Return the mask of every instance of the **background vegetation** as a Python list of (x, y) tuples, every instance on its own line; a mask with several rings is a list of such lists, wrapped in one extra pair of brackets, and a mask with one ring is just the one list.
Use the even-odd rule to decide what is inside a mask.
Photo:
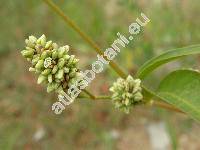
[[(57, 100), (56, 95), (52, 94), (47, 94), (45, 88), (36, 84), (36, 78), (32, 73), (28, 72), (28, 63), (21, 57), (20, 52), (24, 45), (24, 40), (27, 36), (32, 34), (38, 36), (44, 33), (48, 38), (62, 45), (67, 44), (72, 47), (71, 53), (75, 54), (79, 57), (82, 70), (87, 69), (96, 58), (96, 53), (72, 30), (42, 1), (31, 0), (27, 1), (19, 0), (14, 1), (10, 0), (5, 1), (0, 0), (0, 15), (2, 19), (0, 25), (1, 34), (0, 35), (0, 124), (0, 149), (8, 150), (13, 149), (85, 149), (90, 150), (97, 149), (101, 150), (118, 149), (122, 150), (133, 149), (140, 150), (153, 149), (152, 142), (152, 138), (149, 132), (149, 127), (156, 124), (163, 124), (170, 141), (166, 149), (173, 149), (196, 150), (200, 149), (200, 142), (199, 138), (200, 130), (199, 124), (183, 115), (155, 108), (140, 107), (135, 109), (128, 115), (114, 109), (112, 105), (109, 101), (102, 101), (92, 102), (88, 100), (83, 101), (78, 100), (72, 105), (66, 109), (62, 115), (56, 116), (51, 110), (52, 103)], [(190, 1), (184, 0), (103, 0), (70, 0), (66, 1), (62, 0), (56, 0), (56, 4), (86, 32), (103, 49), (107, 48), (116, 38), (116, 33), (119, 32), (125, 34), (128, 32), (128, 26), (143, 12), (151, 19), (151, 23), (146, 26), (143, 32), (117, 56), (116, 61), (124, 70), (128, 70), (130, 74), (134, 75), (138, 67), (151, 57), (161, 53), (166, 49), (181, 47), (198, 43), (200, 39), (200, 17), (199, 12), (200, 8), (200, 4), (199, 0), (194, 0)], [(157, 71), (146, 81), (150, 88), (156, 87), (155, 81), (160, 80), (169, 72), (177, 68), (190, 66), (196, 69), (200, 69), (200, 59), (197, 55), (196, 57), (187, 57), (186, 59), (166, 65)], [(108, 86), (118, 77), (108, 66), (103, 73), (99, 74), (89, 87), (95, 94), (104, 94), (108, 93)]]

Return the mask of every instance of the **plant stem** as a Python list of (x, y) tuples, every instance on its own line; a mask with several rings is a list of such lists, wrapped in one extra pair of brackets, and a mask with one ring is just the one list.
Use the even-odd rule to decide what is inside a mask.
[(105, 96), (97, 96), (96, 99), (99, 100), (97, 99), (102, 100), (108, 100), (112, 98), (109, 96), (103, 95)]
[[(103, 56), (106, 59), (103, 54), (103, 52), (95, 42), (87, 35), (82, 31), (81, 30), (68, 16), (64, 14), (64, 12), (51, 0), (42, 0), (53, 10), (61, 17), (62, 17), (65, 22), (81, 36), (90, 46), (94, 48), (94, 49), (98, 54)], [(110, 61), (109, 65), (120, 77), (125, 78), (127, 77), (126, 73), (122, 71), (120, 67), (113, 61)], [(83, 90), (90, 98), (94, 100), (97, 99), (107, 99), (110, 97), (104, 96), (96, 97), (89, 92), (90, 91), (84, 90)], [(181, 112), (180, 110), (173, 108), (169, 105), (168, 106), (160, 103), (156, 103), (156, 105), (169, 109), (177, 110), (177, 111)], [(157, 97), (154, 93), (144, 87), (143, 88), (148, 96), (152, 97), (153, 96)]]
[[(55, 3), (50, 0), (42, 0), (51, 8), (61, 17), (62, 17), (65, 22), (81, 36), (90, 46), (94, 48), (96, 52), (104, 57), (103, 52), (95, 42), (93, 42), (93, 40), (87, 35), (82, 31), (81, 30), (68, 16), (64, 14), (64, 13)], [(123, 78), (126, 78), (127, 75), (124, 73), (114, 61), (110, 61), (109, 65), (115, 70), (115, 72)], [(105, 59), (107, 59), (106, 57)]]
[[(150, 105), (153, 106), (160, 107), (165, 109), (170, 110), (181, 113), (185, 113), (183, 112), (175, 107), (174, 107), (171, 105), (161, 101), (152, 101), (154, 102)], [(111, 99), (111, 97), (106, 95), (104, 96), (93, 96), (96, 98), (87, 97), (79, 97), (81, 100), (81, 98), (85, 98), (90, 99), (91, 98), (91, 100), (107, 100)]]
[(95, 100), (96, 98), (93, 94), (85, 89), (81, 90), (88, 95), (92, 100)]
[(143, 91), (144, 91), (146, 96), (147, 96), (147, 99), (152, 99), (153, 97), (157, 99), (155, 100), (154, 100), (152, 105), (161, 107), (166, 109), (171, 110), (178, 112), (185, 113), (183, 112), (179, 109), (163, 101), (162, 98), (161, 98), (158, 96), (152, 91), (143, 86), (142, 85)]
[(152, 105), (155, 106), (162, 107), (162, 108), (174, 111), (181, 113), (185, 113), (179, 109), (177, 109), (177, 108), (170, 105), (166, 103), (164, 103), (160, 101), (154, 101)]

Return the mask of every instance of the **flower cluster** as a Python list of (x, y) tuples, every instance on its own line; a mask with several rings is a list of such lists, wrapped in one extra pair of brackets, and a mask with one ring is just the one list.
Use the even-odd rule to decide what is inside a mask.
[(55, 43), (51, 41), (47, 41), (45, 35), (42, 35), (41, 37), (37, 39), (37, 38), (33, 36), (29, 36), (29, 38), (25, 40), (26, 46), (25, 50), (22, 50), (21, 53), (31, 64), (29, 71), (34, 72), (39, 75), (38, 78), (37, 84), (43, 83), (47, 84), (47, 92), (55, 91), (59, 93), (61, 91), (67, 90), (72, 83), (79, 77), (77, 66), (78, 59), (76, 59), (74, 55), (69, 55), (68, 53), (69, 49), (68, 45), (60, 47)]
[(141, 84), (141, 80), (139, 79), (135, 79), (131, 76), (129, 75), (126, 79), (119, 78), (116, 82), (115, 81), (110, 89), (110, 90), (113, 94), (112, 95), (112, 100), (116, 108), (118, 108), (122, 110), (127, 113), (129, 112), (131, 106), (133, 106), (143, 102), (142, 100), (143, 100)]

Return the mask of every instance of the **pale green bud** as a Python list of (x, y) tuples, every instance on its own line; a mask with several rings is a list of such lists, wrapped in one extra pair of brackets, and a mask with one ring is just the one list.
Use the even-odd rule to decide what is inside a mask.
[(72, 68), (71, 72), (72, 71), (73, 72), (77, 72), (77, 68)]
[(29, 41), (32, 43), (36, 43), (37, 39), (35, 36), (31, 35), (30, 37), (29, 35)]
[(45, 49), (51, 48), (49, 47), (52, 46), (52, 41), (48, 41), (45, 46)]
[(48, 83), (47, 90), (48, 93), (54, 90), (55, 88), (53, 83)]
[(44, 34), (37, 40), (37, 44), (41, 44), (44, 48), (46, 44), (46, 36)]
[(29, 70), (31, 72), (35, 72), (37, 70), (34, 68), (30, 67)]
[(41, 69), (43, 67), (44, 61), (45, 60), (39, 60), (35, 67), (37, 69)]
[(50, 74), (51, 70), (52, 69), (45, 69), (42, 73), (42, 75), (46, 75), (45, 76), (49, 74)]
[(129, 104), (129, 99), (127, 97), (124, 102), (124, 103), (127, 107)]
[(48, 82), (51, 83), (52, 81), (52, 74), (49, 74), (48, 77)]
[(80, 59), (74, 59), (72, 63), (75, 64), (80, 61), (78, 60)]
[(46, 59), (44, 58), (48, 57), (48, 55), (47, 51), (43, 51), (41, 55), (41, 59)]
[(41, 73), (41, 70), (40, 69), (36, 69), (36, 73), (39, 74)]
[(66, 54), (62, 57), (62, 58), (66, 60), (69, 60), (70, 58), (70, 56)]
[(26, 47), (26, 50), (31, 51), (35, 52), (34, 51), (36, 50), (32, 49), (34, 48)]
[(47, 53), (50, 58), (52, 54), (52, 50), (46, 50)]
[(55, 74), (55, 78), (60, 79), (63, 77), (64, 71), (62, 68), (61, 70), (60, 70)]
[(32, 65), (36, 65), (40, 58), (38, 55), (37, 57), (33, 57), (32, 61)]
[(60, 58), (62, 59), (59, 59), (58, 65), (59, 69), (62, 69), (65, 63), (64, 59)]
[(134, 78), (133, 80), (132, 76), (128, 75), (127, 80), (126, 78), (127, 82), (134, 82)]
[(27, 61), (30, 62), (31, 62), (31, 58), (27, 58)]
[(59, 66), (55, 65), (52, 70), (52, 74), (55, 74), (57, 72), (58, 68), (58, 67)]
[(52, 84), (54, 84), (54, 88), (56, 91), (57, 87), (58, 89), (60, 84), (55, 82)]
[(21, 51), (21, 53), (25, 58), (29, 58), (33, 57), (34, 51), (30, 50), (25, 50)]
[(75, 57), (76, 56), (72, 55), (71, 56), (67, 64), (70, 66), (72, 64)]
[(77, 72), (71, 72), (69, 73), (69, 77), (72, 77), (70, 78), (75, 77), (76, 73)]
[(65, 67), (64, 69), (64, 73), (69, 73), (70, 70), (68, 70), (70, 69)]
[(28, 47), (34, 48), (35, 44), (30, 41), (31, 40), (26, 39), (25, 42)]
[(63, 47), (60, 47), (58, 50), (58, 58), (61, 58), (63, 56), (66, 51), (67, 50)]
[(58, 49), (59, 48), (57, 44), (58, 43), (53, 43), (52, 45), (53, 49)]
[(58, 56), (58, 52), (56, 51), (55, 50), (52, 54), (52, 59), (56, 59)]
[(62, 81), (59, 79), (55, 78), (55, 82), (60, 83)]
[(39, 76), (37, 82), (39, 84), (40, 84), (46, 80), (46, 76), (40, 75)]

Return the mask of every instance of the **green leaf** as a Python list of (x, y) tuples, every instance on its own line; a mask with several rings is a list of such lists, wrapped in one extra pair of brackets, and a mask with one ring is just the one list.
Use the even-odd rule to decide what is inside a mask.
[(173, 105), (181, 110), (186, 113), (194, 119), (200, 121), (200, 73), (196, 71), (188, 70), (179, 70), (171, 73), (161, 82), (159, 87), (156, 93), (156, 95), (165, 101)]
[(157, 68), (163, 64), (164, 64), (177, 59), (182, 57), (195, 54), (199, 54), (200, 52), (200, 45), (194, 45), (192, 46), (181, 48), (176, 49), (168, 51), (158, 56), (151, 59), (144, 64), (139, 70), (137, 74), (137, 77), (141, 79), (143, 79), (150, 73)]

